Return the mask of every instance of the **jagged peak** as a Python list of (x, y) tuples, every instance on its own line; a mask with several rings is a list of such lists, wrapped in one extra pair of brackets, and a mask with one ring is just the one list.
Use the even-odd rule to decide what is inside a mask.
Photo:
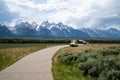
[(28, 22), (22, 22), (16, 25), (14, 26), (17, 27), (31, 27), (31, 24)]
[(60, 22), (57, 24), (63, 26), (63, 24), (64, 23)]
[(18, 24), (29, 24), (29, 22), (21, 22)]
[(39, 25), (35, 22), (32, 22), (31, 25), (36, 27), (37, 26)]
[(16, 25), (27, 25), (25, 24), (29, 25), (29, 23), (27, 22), (21, 22), (18, 24)]
[(43, 24), (50, 24), (49, 21), (43, 21), (42, 25)]
[(45, 21), (39, 26), (43, 27), (47, 27), (51, 24), (47, 21)]

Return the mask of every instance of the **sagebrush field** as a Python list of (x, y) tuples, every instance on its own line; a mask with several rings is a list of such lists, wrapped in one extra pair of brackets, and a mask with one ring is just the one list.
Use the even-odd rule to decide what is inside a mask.
[(62, 49), (56, 53), (53, 57), (52, 73), (53, 73), (54, 80), (119, 80), (120, 78), (120, 44), (88, 44), (84, 45), (79, 45), (79, 47), (67, 47), (63, 49)]

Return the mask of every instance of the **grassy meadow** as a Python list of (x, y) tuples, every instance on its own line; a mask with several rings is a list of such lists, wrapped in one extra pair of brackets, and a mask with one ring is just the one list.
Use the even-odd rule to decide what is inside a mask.
[(54, 44), (0, 44), (0, 71), (4, 69), (17, 61), (22, 58), (32, 53), (33, 52), (37, 51), (38, 50), (52, 46), (56, 45)]
[(67, 47), (60, 50), (53, 56), (52, 63), (52, 71), (54, 80), (119, 80), (120, 78), (120, 44), (82, 44), (84, 45), (79, 45), (79, 47)]

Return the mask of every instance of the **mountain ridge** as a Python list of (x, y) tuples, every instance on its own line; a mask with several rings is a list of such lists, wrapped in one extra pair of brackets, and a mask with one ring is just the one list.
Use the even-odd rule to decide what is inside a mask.
[(31, 24), (27, 22), (22, 22), (18, 24), (15, 25), (12, 30), (8, 28), (9, 27), (1, 24), (0, 25), (0, 37), (21, 37), (25, 38), (23, 37), (34, 38), (41, 38), (48, 37), (52, 38), (56, 37), (60, 38), (62, 37), (67, 38), (71, 37), (69, 38), (76, 38), (74, 37), (83, 38), (120, 38), (120, 30), (116, 29), (117, 28), (112, 28), (104, 30), (100, 29), (92, 29), (88, 28), (76, 29), (71, 27), (67, 25), (65, 25), (61, 22), (57, 23), (58, 24), (54, 23), (49, 23), (48, 21), (44, 21), (41, 25), (39, 25), (35, 22), (32, 22)]

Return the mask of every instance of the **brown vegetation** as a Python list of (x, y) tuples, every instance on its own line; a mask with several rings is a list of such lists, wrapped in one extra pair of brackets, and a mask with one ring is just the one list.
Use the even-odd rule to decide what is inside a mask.
[(106, 48), (117, 46), (120, 46), (120, 44), (83, 44), (79, 45), (79, 47), (67, 47), (63, 49), (60, 50), (60, 52), (69, 52), (78, 53), (82, 52), (86, 50), (92, 50), (97, 51), (101, 49)]

